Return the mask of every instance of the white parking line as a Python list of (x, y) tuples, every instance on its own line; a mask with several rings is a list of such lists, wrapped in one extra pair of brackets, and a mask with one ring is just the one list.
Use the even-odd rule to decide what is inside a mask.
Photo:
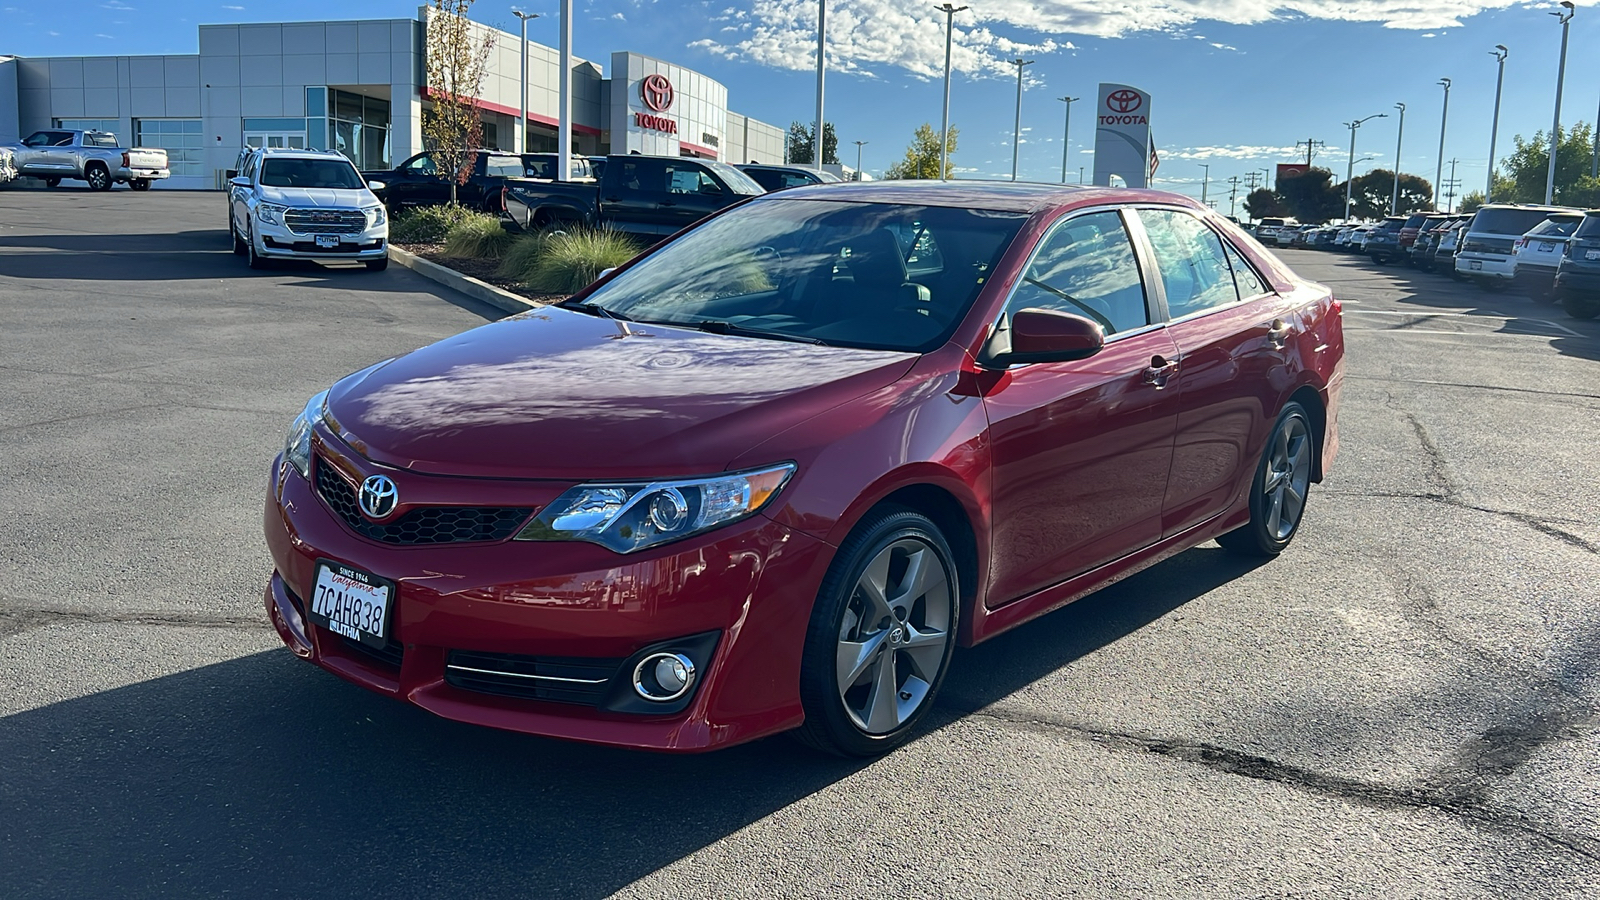
[[(1350, 310), (1352, 315), (1386, 315), (1419, 318), (1444, 317), (1461, 317), (1481, 319), (1495, 318), (1510, 321), (1518, 321), (1541, 324), (1570, 336), (1579, 337), (1583, 335), (1553, 321), (1509, 315), (1459, 312), (1430, 312), (1394, 310)], [(1430, 332), (1413, 331), (1413, 333), (1428, 333)]]

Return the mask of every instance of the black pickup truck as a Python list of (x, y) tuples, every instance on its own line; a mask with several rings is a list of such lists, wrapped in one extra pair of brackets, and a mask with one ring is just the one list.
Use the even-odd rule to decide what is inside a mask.
[[(460, 205), (493, 213), (499, 213), (503, 182), (509, 177), (549, 178), (557, 162), (555, 153), (516, 153), (479, 149), (471, 177), (457, 188), (457, 201)], [(382, 182), (385, 186), (378, 196), (392, 212), (404, 207), (448, 204), (450, 200), (450, 183), (442, 174), (436, 153), (425, 151), (409, 158), (392, 170), (362, 172), (364, 180)], [(581, 157), (572, 157), (573, 179), (581, 179), (590, 176), (589, 161)]]
[(638, 235), (669, 235), (716, 211), (765, 192), (761, 186), (731, 165), (697, 158), (633, 155), (607, 156), (599, 182), (553, 182), (524, 178), (505, 178), (503, 212), (515, 227), (530, 231), (571, 224), (603, 226)]

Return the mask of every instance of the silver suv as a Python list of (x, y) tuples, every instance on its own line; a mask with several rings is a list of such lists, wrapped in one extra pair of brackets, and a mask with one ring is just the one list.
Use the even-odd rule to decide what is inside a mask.
[(230, 224), (235, 254), (247, 256), (251, 268), (264, 269), (272, 259), (357, 260), (376, 272), (387, 267), (388, 224), (385, 209), (373, 191), (383, 189), (381, 182), (366, 183), (348, 159), (336, 151), (260, 149), (246, 155), (229, 188)]

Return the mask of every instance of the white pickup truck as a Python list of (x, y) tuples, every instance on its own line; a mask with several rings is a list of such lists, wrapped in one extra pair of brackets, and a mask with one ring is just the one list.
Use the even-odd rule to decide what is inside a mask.
[(153, 180), (167, 178), (170, 174), (166, 150), (157, 148), (121, 148), (112, 132), (54, 129), (32, 133), (19, 144), (5, 145), (2, 149), (10, 149), (17, 175), (41, 178), (52, 188), (65, 179), (84, 180), (92, 190), (107, 191), (116, 183), (126, 183), (135, 191), (148, 190)]

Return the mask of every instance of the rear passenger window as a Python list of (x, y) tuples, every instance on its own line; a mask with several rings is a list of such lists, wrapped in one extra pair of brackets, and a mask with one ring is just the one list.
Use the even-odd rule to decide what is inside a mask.
[(1170, 210), (1140, 210), (1139, 214), (1151, 241), (1164, 288), (1170, 317), (1175, 318), (1236, 303), (1241, 295), (1235, 285), (1233, 271), (1225, 255), (1220, 238), (1197, 217), (1185, 212)]
[(1043, 241), (1008, 304), (1008, 313), (1030, 308), (1057, 310), (1085, 317), (1100, 323), (1108, 335), (1150, 324), (1145, 293), (1132, 245), (1119, 212), (1100, 212), (1071, 218), (1058, 224)]

